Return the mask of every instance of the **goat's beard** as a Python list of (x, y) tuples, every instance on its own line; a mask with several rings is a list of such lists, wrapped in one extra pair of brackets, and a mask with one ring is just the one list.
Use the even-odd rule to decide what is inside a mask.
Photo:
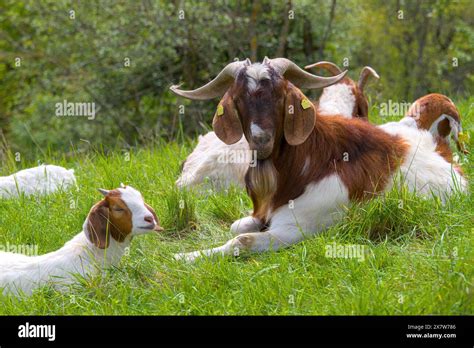
[(271, 207), (271, 201), (277, 189), (278, 177), (278, 173), (271, 159), (267, 159), (263, 160), (257, 160), (255, 167), (249, 167), (246, 176), (246, 181), (247, 191), (252, 194), (253, 199), (257, 201), (260, 208), (268, 211)]

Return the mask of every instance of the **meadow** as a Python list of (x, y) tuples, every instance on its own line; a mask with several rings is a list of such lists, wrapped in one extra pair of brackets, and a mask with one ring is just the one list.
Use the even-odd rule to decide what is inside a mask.
[[(0, 315), (87, 315), (91, 314), (118, 315), (358, 315), (473, 314), (474, 244), (474, 201), (471, 194), (454, 196), (444, 205), (437, 199), (423, 199), (403, 190), (394, 190), (369, 202), (350, 207), (344, 220), (318, 236), (281, 251), (230, 258), (203, 259), (193, 264), (174, 261), (173, 253), (191, 251), (221, 244), (230, 238), (229, 226), (235, 220), (248, 214), (252, 204), (243, 189), (233, 188), (219, 192), (210, 189), (181, 191), (174, 186), (182, 162), (195, 144), (195, 139), (169, 143), (156, 139), (144, 147), (105, 153), (99, 149), (69, 156), (46, 152), (45, 162), (75, 169), (79, 188), (42, 197), (22, 197), (18, 199), (0, 200), (0, 244), (37, 244), (40, 255), (57, 249), (79, 232), (90, 208), (101, 197), (96, 188), (112, 189), (124, 182), (140, 190), (149, 204), (154, 207), (166, 231), (158, 235), (141, 236), (134, 239), (130, 250), (119, 266), (89, 280), (83, 279), (63, 294), (47, 286), (40, 289), (27, 299), (0, 295)], [(334, 245), (361, 245), (365, 252), (363, 258), (331, 258), (326, 255), (327, 247)], [(474, 98), (455, 101), (463, 118), (464, 131), (474, 136)], [(0, 175), (6, 175), (37, 163), (16, 162), (12, 153), (0, 169)], [(471, 155), (458, 155), (467, 176), (472, 178), (474, 155), (470, 141)], [(377, 123), (386, 122), (392, 119), (377, 117), (378, 109), (372, 108), (370, 119)], [(474, 188), (471, 179), (470, 192)]]

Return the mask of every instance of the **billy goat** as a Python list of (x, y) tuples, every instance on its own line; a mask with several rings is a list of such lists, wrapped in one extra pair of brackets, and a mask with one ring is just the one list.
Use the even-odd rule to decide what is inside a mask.
[[(195, 186), (202, 183), (206, 178), (210, 180), (212, 184), (218, 188), (228, 187), (231, 183), (241, 187), (245, 186), (244, 177), (249, 165), (253, 164), (255, 159), (254, 153), (250, 151), (248, 143), (244, 137), (234, 144), (228, 145), (221, 141), (214, 132), (210, 132), (203, 136), (199, 136), (198, 143), (196, 147), (183, 164), (182, 172), (176, 183), (178, 187), (186, 187)], [(357, 117), (368, 119), (368, 102), (363, 90), (370, 76), (379, 79), (378, 74), (370, 67), (363, 67), (357, 84), (347, 76), (332, 85), (324, 88), (318, 103), (318, 115), (341, 115), (348, 118)], [(327, 70), (334, 75), (343, 73), (336, 65), (330, 62), (322, 61), (305, 67), (306, 69), (315, 68), (321, 68)]]
[(249, 168), (245, 176), (246, 188), (253, 202), (253, 215), (232, 223), (231, 230), (237, 236), (221, 246), (206, 250), (177, 254), (174, 258), (192, 261), (204, 255), (231, 255), (241, 251), (258, 252), (286, 247), (322, 231), (339, 220), (350, 203), (367, 199), (392, 187), (400, 175), (409, 189), (427, 195), (434, 193), (444, 197), (458, 190), (465, 191), (467, 184), (459, 168), (455, 167), (443, 154), (439, 141), (428, 132), (405, 126), (401, 124), (377, 127), (365, 121), (354, 118), (349, 119), (338, 115), (319, 117), (317, 110), (299, 88), (322, 88), (343, 79), (345, 72), (329, 79), (309, 74), (287, 59), (281, 58), (271, 59), (265, 58), (262, 64), (251, 64), (249, 60), (230, 63), (209, 83), (195, 90), (186, 91), (172, 85), (171, 90), (178, 95), (195, 100), (211, 99), (223, 95), (212, 123), (215, 133), (226, 145), (238, 142), (244, 134), (251, 150), (256, 151), (256, 165)]

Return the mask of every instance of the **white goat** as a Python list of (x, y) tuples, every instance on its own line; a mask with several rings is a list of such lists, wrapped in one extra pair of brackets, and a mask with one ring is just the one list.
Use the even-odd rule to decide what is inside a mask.
[(4, 177), (0, 177), (0, 198), (5, 198), (18, 197), (21, 193), (27, 196), (32, 195), (43, 195), (55, 192), (60, 189), (66, 189), (76, 184), (76, 181), (73, 169), (66, 169), (62, 167), (53, 165), (41, 165), (39, 166), (19, 171), (17, 173)]
[(40, 256), (30, 256), (8, 252), (0, 252), (0, 289), (3, 288), (3, 293), (24, 294), (30, 295), (35, 288), (50, 283), (59, 289), (63, 289), (65, 285), (73, 283), (78, 275), (84, 277), (91, 275), (105, 267), (117, 265), (134, 236), (155, 231), (163, 231), (153, 209), (145, 203), (140, 192), (129, 186), (110, 191), (100, 190), (105, 197), (92, 207), (83, 225), (83, 230), (59, 250)]
[(191, 187), (202, 183), (207, 179), (214, 188), (225, 188), (233, 184), (244, 188), (244, 179), (247, 169), (252, 161), (252, 155), (247, 142), (243, 136), (237, 143), (231, 145), (227, 145), (220, 140), (213, 131), (199, 136), (197, 146), (184, 162), (181, 175), (176, 182), (177, 187)]

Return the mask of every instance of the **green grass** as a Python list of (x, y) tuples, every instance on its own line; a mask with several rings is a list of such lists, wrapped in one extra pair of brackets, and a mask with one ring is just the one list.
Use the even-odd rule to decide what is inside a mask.
[[(82, 224), (91, 206), (101, 197), (96, 188), (116, 188), (122, 182), (138, 188), (157, 213), (167, 231), (159, 235), (148, 235), (135, 238), (129, 255), (124, 257), (119, 267), (93, 279), (71, 287), (69, 292), (61, 293), (44, 286), (28, 298), (1, 297), (0, 314), (153, 314), (157, 315), (268, 314), (272, 315), (303, 314), (337, 315), (352, 314), (473, 314), (474, 206), (472, 195), (454, 197), (443, 206), (436, 200), (422, 199), (406, 192), (393, 191), (368, 203), (352, 207), (343, 221), (320, 235), (284, 250), (235, 258), (205, 259), (194, 264), (176, 262), (172, 258), (173, 253), (220, 245), (231, 237), (228, 228), (235, 219), (246, 216), (252, 205), (244, 191), (233, 188), (226, 192), (179, 192), (174, 186), (181, 162), (192, 147), (173, 144), (154, 144), (147, 148), (132, 150), (129, 162), (121, 150), (107, 156), (95, 151), (66, 158), (52, 156), (47, 162), (75, 168), (79, 189), (39, 198), (32, 197), (0, 201), (0, 244), (38, 244), (40, 254), (56, 250), (81, 230)], [(326, 257), (326, 245), (339, 244), (362, 244), (367, 252), (364, 260)], [(458, 103), (463, 117), (465, 129), (474, 137), (474, 116), (470, 109), (473, 99)], [(472, 160), (473, 154), (461, 157), (467, 175), (473, 176)], [(20, 169), (18, 163), (8, 160), (1, 169), (1, 175)], [(35, 163), (20, 163), (25, 168)]]

